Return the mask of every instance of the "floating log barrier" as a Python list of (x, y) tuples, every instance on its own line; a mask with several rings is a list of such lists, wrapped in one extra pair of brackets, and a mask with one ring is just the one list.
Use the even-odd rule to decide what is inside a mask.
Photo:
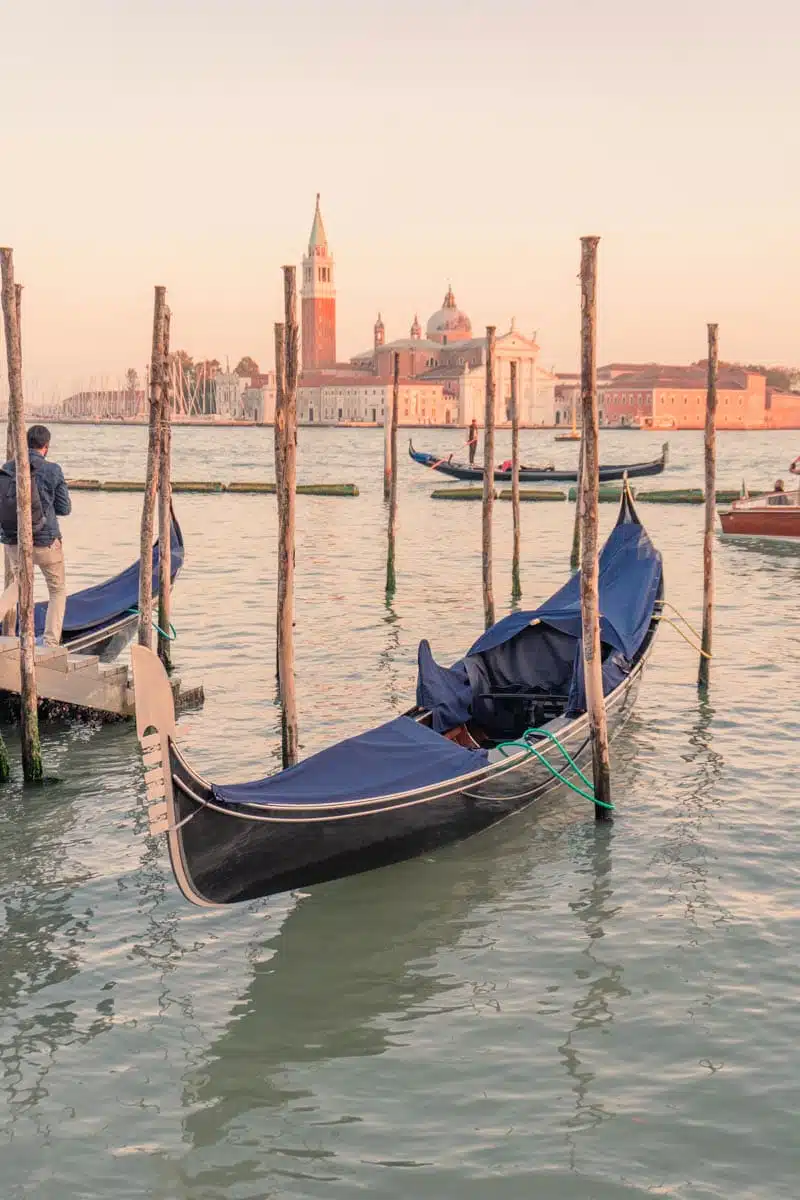
[(599, 480), (599, 422), (596, 375), (596, 342), (597, 308), (596, 298), (598, 237), (589, 236), (581, 238), (581, 395), (583, 456), (581, 478), (580, 527), (582, 651), (587, 711), (592, 748), (595, 815), (597, 821), (610, 820), (611, 798), (609, 744), (602, 674), (599, 603), (598, 510)]
[[(475, 487), (473, 488), (448, 488), (436, 489), (431, 492), (431, 498), (439, 500), (459, 500), (468, 501), (477, 500), (482, 501), (484, 497), (484, 492), (483, 487)], [(497, 490), (494, 490), (494, 499), (498, 496)]]
[[(701, 488), (687, 488), (683, 489), (644, 491), (636, 492), (637, 501), (657, 503), (672, 504), (701, 505), (705, 503), (705, 490)], [(741, 492), (736, 489), (721, 489), (715, 491), (715, 504), (729, 504), (741, 497)], [(763, 491), (750, 490), (748, 494), (752, 497), (764, 495)]]
[[(521, 488), (519, 492), (519, 498), (520, 502), (543, 502), (556, 501), (563, 502), (566, 498), (566, 494), (564, 491), (549, 489), (527, 489)], [(501, 500), (513, 502), (513, 488), (500, 490), (498, 498)]]
[[(622, 487), (609, 487), (600, 485), (598, 498), (599, 502), (613, 502), (619, 504), (622, 496)], [(572, 502), (576, 501), (579, 493), (577, 487), (571, 487), (568, 493), (568, 499)], [(631, 489), (631, 495), (635, 494), (633, 489)]]
[[(199, 494), (276, 494), (277, 485), (273, 482), (249, 481), (235, 481), (227, 484), (219, 481), (178, 481), (172, 481), (171, 487), (172, 493)], [(93, 480), (68, 480), (68, 488), (77, 491), (127, 492), (144, 492), (145, 484), (140, 481), (116, 480), (103, 481)], [(323, 483), (319, 484), (297, 484), (296, 495), (313, 495), (337, 497), (358, 497), (360, 493), (358, 487), (351, 483)]]

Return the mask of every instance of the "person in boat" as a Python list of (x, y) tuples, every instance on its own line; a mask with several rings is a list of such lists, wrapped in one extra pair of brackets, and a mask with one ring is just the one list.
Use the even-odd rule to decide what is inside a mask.
[(772, 505), (788, 505), (790, 502), (790, 498), (785, 492), (785, 487), (783, 479), (779, 479), (774, 482), (773, 493), (769, 498), (768, 503)]
[[(51, 437), (50, 432), (44, 425), (34, 425), (28, 430), (27, 439), (31, 477), (31, 507), (33, 531), (33, 560), (44, 576), (48, 591), (48, 604), (43, 642), (45, 646), (56, 646), (60, 644), (66, 604), (65, 560), (58, 517), (70, 515), (71, 499), (61, 466), (48, 459)], [(16, 606), (19, 556), (16, 500), (16, 465), (13, 459), (0, 468), (0, 540), (5, 546), (15, 578), (0, 598), (0, 621)]]
[(469, 462), (470, 466), (474, 465), (475, 458), (478, 441), (478, 427), (476, 419), (473, 417), (469, 430)]

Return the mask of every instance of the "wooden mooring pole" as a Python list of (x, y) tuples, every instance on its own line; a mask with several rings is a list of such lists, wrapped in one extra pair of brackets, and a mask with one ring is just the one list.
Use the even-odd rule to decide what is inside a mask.
[(486, 326), (487, 349), (486, 356), (485, 412), (483, 488), (482, 511), (482, 574), (485, 627), (489, 628), (495, 621), (492, 562), (492, 523), (494, 496), (494, 455), (496, 326)]
[(570, 566), (572, 570), (577, 570), (580, 563), (581, 541), (581, 526), (583, 503), (584, 448), (584, 438), (582, 430), (579, 446), (579, 456), (576, 487), (576, 504), (574, 518), (573, 537), (570, 560)]
[(171, 312), (166, 307), (164, 321), (164, 346), (160, 432), (160, 457), (158, 519), (159, 559), (158, 627), (157, 648), (159, 657), (167, 671), (171, 670), (171, 522), (172, 497), (171, 474), (171, 423), (170, 366), (169, 359)]
[(708, 685), (712, 643), (714, 595), (714, 530), (716, 515), (716, 440), (715, 436), (717, 399), (718, 347), (718, 324), (708, 324), (708, 353), (707, 394), (704, 441), (705, 473), (705, 517), (703, 551), (703, 614), (700, 661), (698, 675), (698, 685), (704, 687)]
[[(22, 371), (21, 313), (22, 285), (15, 282), (15, 303), (17, 324), (20, 346), (20, 371)], [(13, 410), (9, 404), (7, 425), (6, 461), (14, 459), (14, 441), (12, 416)], [(3, 620), (2, 631), (3, 636), (13, 636), (16, 629), (16, 607), (6, 613)], [(4, 553), (4, 589), (8, 588), (13, 580), (13, 571), (7, 549)]]
[(581, 593), (582, 647), (586, 698), (592, 748), (596, 820), (610, 820), (611, 791), (608, 734), (603, 687), (600, 633), (598, 536), (599, 532), (599, 426), (596, 380), (596, 293), (598, 236), (581, 238), (581, 394), (582, 416)]
[(511, 417), (512, 504), (513, 537), (512, 554), (512, 600), (517, 600), (521, 597), (520, 566), (520, 546), (521, 538), (520, 515), (519, 452), (519, 413), (518, 390), (518, 364), (513, 360), (510, 364)]
[(37, 781), (44, 778), (38, 724), (38, 706), (35, 671), (34, 588), (33, 537), (31, 507), (31, 491), (32, 481), (24, 418), (19, 310), (19, 297), (14, 284), (13, 251), (2, 247), (0, 254), (2, 277), (2, 300), (8, 364), (9, 396), (9, 417), (12, 428), (16, 469), (19, 608), (21, 699), (21, 741), (23, 776), (26, 781)]
[[(383, 486), (384, 500), (389, 501), (391, 497), (392, 478), (396, 467), (396, 463), (393, 458), (392, 444), (391, 409), (387, 404), (384, 413), (384, 467)], [(393, 357), (393, 377), (392, 406), (399, 389), (399, 356), (396, 352)]]
[[(275, 322), (274, 330), (276, 385), (276, 402), (274, 422), (274, 448), (276, 495), (279, 535), (279, 546), (282, 526), (282, 514), (284, 494), (283, 479), (283, 427), (285, 420), (285, 389), (286, 341), (284, 324)], [(280, 694), (280, 616), (283, 606), (284, 580), (279, 570), (277, 581), (276, 614), (276, 677)]]
[(393, 594), (396, 588), (395, 550), (396, 546), (397, 496), (397, 434), (399, 415), (399, 376), (400, 356), (395, 351), (393, 365), (393, 381), (391, 411), (391, 416), (386, 415), (390, 432), (389, 459), (390, 471), (387, 562), (386, 589), (387, 594)]
[(294, 616), (295, 539), (297, 424), (298, 332), (296, 309), (296, 272), (294, 266), (284, 266), (285, 342), (285, 361), (284, 384), (280, 416), (276, 404), (276, 431), (280, 428), (281, 481), (279, 490), (282, 495), (279, 513), (278, 584), (279, 605), (278, 614), (278, 656), (282, 719), (282, 759), (284, 768), (294, 765), (298, 758), (298, 733), (295, 680), (293, 622)]
[(148, 648), (152, 646), (153, 589), (153, 547), (154, 513), (159, 482), (161, 443), (161, 409), (163, 389), (166, 289), (162, 286), (156, 286), (154, 294), (154, 311), (150, 375), (150, 391), (149, 432), (145, 488), (141, 521), (138, 643)]

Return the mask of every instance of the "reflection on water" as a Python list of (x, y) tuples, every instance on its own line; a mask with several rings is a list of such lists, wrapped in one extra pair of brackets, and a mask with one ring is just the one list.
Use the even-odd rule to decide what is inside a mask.
[(611, 848), (614, 836), (614, 825), (598, 823), (593, 829), (590, 825), (584, 835), (581, 871), (582, 885), (577, 899), (570, 902), (570, 908), (578, 916), (585, 932), (581, 964), (575, 971), (581, 993), (572, 1008), (573, 1026), (558, 1049), (571, 1080), (575, 1099), (575, 1111), (568, 1121), (571, 1168), (577, 1167), (574, 1132), (596, 1127), (609, 1117), (600, 1098), (591, 1095), (595, 1072), (581, 1063), (580, 1042), (582, 1032), (597, 1029), (614, 1019), (614, 1001), (630, 994), (622, 982), (623, 970), (621, 964), (609, 963), (603, 951), (603, 941), (608, 923), (614, 919)]
[[(0, 1136), (3, 1148), (3, 1200), (94, 1198), (182, 1200), (340, 1199), (359, 1193), (437, 1200), (468, 1196), (627, 1197), (657, 1192), (688, 1200), (719, 1196), (769, 1200), (796, 1194), (794, 1109), (798, 1060), (796, 897), (796, 714), (798, 557), (791, 551), (719, 543), (713, 675), (707, 696), (697, 699), (696, 652), (663, 628), (632, 719), (613, 747), (614, 826), (595, 828), (590, 806), (571, 794), (430, 858), (229, 912), (213, 913), (188, 908), (174, 886), (162, 842), (148, 838), (139, 755), (131, 728), (46, 727), (46, 768), (61, 781), (43, 790), (5, 787), (0, 807), (2, 927), (0, 963)], [(418, 642), (428, 636), (440, 661), (458, 659), (482, 629), (480, 505), (432, 503), (432, 478), (401, 456), (396, 593), (387, 597), (381, 431), (314, 431), (300, 437), (300, 478), (357, 482), (359, 499), (298, 498), (296, 629), (300, 734), (304, 754), (391, 717), (413, 702)], [(180, 496), (188, 562), (175, 596), (177, 670), (187, 682), (205, 684), (206, 706), (180, 719), (181, 742), (192, 761), (214, 778), (255, 778), (278, 765), (280, 748), (275, 691), (275, 498)], [(94, 581), (137, 557), (140, 496), (79, 494), (65, 531), (71, 587)], [(176, 430), (176, 476), (271, 478), (272, 431)], [(668, 597), (697, 625), (702, 554), (702, 509), (642, 504), (641, 514), (664, 556)], [(532, 608), (565, 581), (572, 530), (573, 506), (543, 503), (523, 509), (522, 605)], [(145, 430), (57, 430), (57, 456), (70, 474), (142, 477)], [(720, 435), (720, 487), (775, 476), (788, 451), (775, 435)], [(671, 436), (672, 462), (663, 487), (702, 482), (702, 436)], [(506, 596), (510, 587), (511, 505), (495, 506), (495, 595)], [(604, 457), (654, 457), (662, 437), (604, 434)], [(521, 452), (565, 462), (575, 447), (551, 446), (547, 432), (526, 431)], [(616, 511), (604, 504), (600, 520), (608, 530)]]

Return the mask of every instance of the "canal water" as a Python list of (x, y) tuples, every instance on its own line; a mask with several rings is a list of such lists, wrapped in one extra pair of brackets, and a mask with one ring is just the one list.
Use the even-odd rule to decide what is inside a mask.
[[(613, 1200), (656, 1195), (692, 1200), (776, 1200), (800, 1195), (797, 847), (800, 552), (719, 543), (715, 657), (708, 699), (697, 697), (695, 651), (667, 625), (660, 632), (634, 717), (612, 747), (616, 822), (600, 829), (580, 797), (561, 793), (483, 836), (418, 861), (226, 911), (194, 910), (176, 891), (162, 841), (148, 837), (139, 753), (132, 727), (53, 724), (43, 730), (49, 787), (24, 790), (17, 776), (0, 797), (0, 1069), (2, 1200), (348, 1198)], [(303, 754), (399, 713), (413, 700), (416, 646), (426, 636), (441, 662), (458, 658), (481, 629), (480, 505), (431, 501), (432, 474), (401, 457), (397, 593), (386, 602), (381, 430), (300, 431), (300, 480), (356, 482), (358, 499), (298, 498), (297, 674)], [(276, 518), (274, 497), (179, 496), (188, 559), (175, 593), (176, 661), (184, 681), (205, 685), (206, 705), (179, 722), (184, 750), (205, 775), (220, 781), (251, 779), (277, 766), (279, 742), (274, 680)], [(140, 496), (78, 493), (64, 530), (71, 588), (104, 578), (137, 558)], [(271, 429), (176, 429), (176, 478), (272, 479)], [(664, 555), (667, 595), (696, 624), (700, 612), (702, 508), (641, 505), (641, 516)], [(145, 430), (55, 426), (52, 452), (72, 477), (143, 478)], [(566, 578), (573, 506), (551, 503), (523, 507), (523, 603), (533, 608)], [(796, 434), (730, 434), (719, 435), (719, 486), (770, 485), (799, 451)], [(702, 436), (670, 433), (671, 461), (657, 488), (701, 484)], [(495, 591), (500, 614), (510, 607), (510, 505), (497, 503)], [(654, 433), (603, 433), (602, 459), (653, 459), (663, 439)], [(571, 462), (577, 447), (526, 431), (523, 457)], [(434, 430), (414, 434), (423, 449), (460, 453), (461, 432)], [(15, 764), (19, 741), (6, 731)]]

